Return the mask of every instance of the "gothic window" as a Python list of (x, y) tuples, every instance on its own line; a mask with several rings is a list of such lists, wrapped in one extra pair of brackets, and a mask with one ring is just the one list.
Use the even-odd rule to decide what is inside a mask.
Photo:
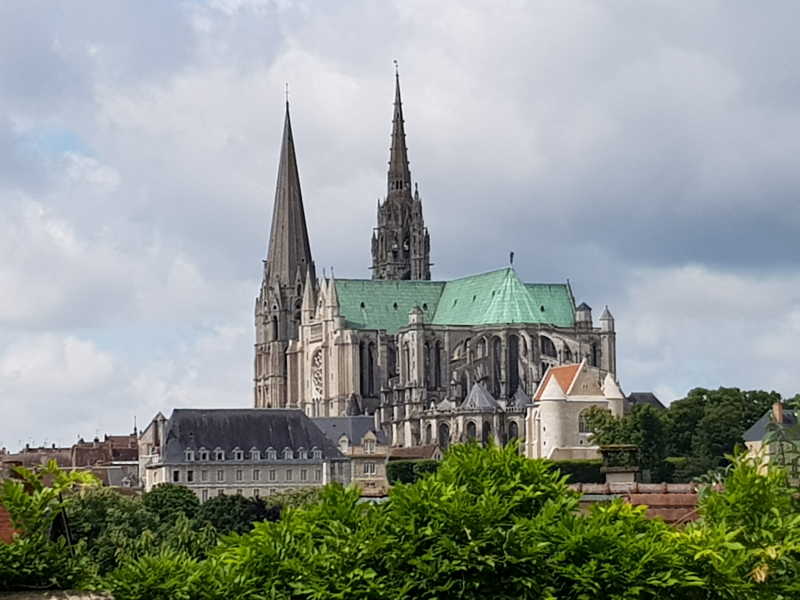
[(484, 421), (482, 429), (482, 441), (483, 445), (488, 445), (491, 438), (492, 427), (490, 422)]
[(572, 357), (572, 353), (569, 347), (570, 346), (565, 345), (564, 347), (563, 356), (563, 362), (569, 364), (567, 363), (572, 363), (573, 359)]
[(431, 349), (430, 344), (426, 342), (424, 345), (423, 355), (424, 361), (424, 373), (425, 385), (427, 389), (431, 389)]
[(487, 346), (485, 338), (481, 338), (477, 345), (477, 358), (484, 358), (487, 354)]
[(541, 351), (542, 355), (554, 358), (558, 357), (557, 356), (557, 352), (554, 344), (552, 340), (545, 336), (540, 336)]
[(424, 439), (425, 444), (431, 444), (432, 442), (432, 426), (430, 423), (426, 425), (425, 432), (425, 441)]
[(445, 449), (449, 446), (450, 438), (450, 431), (449, 427), (447, 423), (440, 423), (438, 429), (438, 441), (441, 448)]
[(403, 343), (403, 366), (402, 364), (403, 372), (403, 377), (404, 381), (408, 382), (411, 378), (410, 373), (410, 350), (408, 342)]
[(393, 344), (389, 343), (387, 346), (387, 369), (388, 377), (391, 378), (396, 377), (397, 373), (397, 355), (396, 350)]
[(367, 392), (369, 396), (375, 396), (375, 344), (371, 342), (368, 346), (367, 351)]
[(513, 440), (518, 438), (518, 424), (514, 421), (510, 421), (508, 428), (508, 437), (509, 441)]
[(466, 430), (467, 439), (471, 441), (476, 439), (477, 435), (477, 430), (475, 422), (469, 421), (467, 425)]
[(501, 395), (502, 357), (502, 343), (499, 337), (495, 337), (493, 341), (493, 392), (495, 397), (499, 397)]
[(311, 366), (312, 398), (317, 399), (322, 398), (323, 392), (324, 375), (323, 371), (322, 350), (318, 350), (312, 355)]
[(597, 367), (599, 362), (599, 356), (598, 347), (596, 343), (591, 344), (591, 356), (590, 358), (592, 366)]
[(461, 400), (463, 401), (466, 397), (468, 393), (468, 384), (469, 384), (467, 375), (465, 371), (462, 371), (460, 382), (461, 384)]
[(277, 316), (273, 316), (271, 320), (271, 339), (273, 340), (277, 340), (278, 338), (278, 321)]
[(434, 387), (437, 389), (441, 387), (442, 382), (441, 361), (442, 349), (441, 342), (437, 341), (435, 345), (434, 352)]
[(510, 335), (508, 341), (508, 390), (507, 392), (509, 397), (515, 393), (519, 384), (519, 338), (515, 335)]

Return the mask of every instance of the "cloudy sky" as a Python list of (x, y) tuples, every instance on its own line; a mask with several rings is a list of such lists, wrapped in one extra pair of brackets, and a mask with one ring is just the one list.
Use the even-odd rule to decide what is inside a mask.
[(800, 327), (800, 103), (800, 49), (795, 30), (800, 10), (796, 2), (632, 1), (348, 1), (232, 0), (67, 2), (7, 0), (0, 3), (0, 446), (73, 441), (79, 436), (124, 432), (175, 406), (251, 406), (253, 304), (267, 241), (283, 113), (284, 82), (289, 82), (295, 136), (313, 251), (318, 270), (335, 264), (337, 276), (367, 277), (376, 199), (384, 192), (393, 94), (393, 58), (400, 64), (412, 175), (418, 181), (431, 234), (435, 279), (459, 276), (504, 266), (512, 249), (519, 273), (528, 281), (571, 281), (577, 297), (600, 312), (607, 303), (617, 319), (620, 381), (626, 391), (652, 390), (669, 402), (695, 386), (769, 388), (790, 395), (800, 391), (796, 350)]

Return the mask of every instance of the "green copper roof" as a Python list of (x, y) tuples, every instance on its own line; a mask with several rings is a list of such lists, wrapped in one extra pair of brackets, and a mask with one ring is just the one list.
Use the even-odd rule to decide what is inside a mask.
[(417, 305), (423, 310), (425, 322), (430, 322), (445, 284), (444, 282), (336, 279), (335, 283), (340, 305), (340, 312), (346, 319), (348, 326), (355, 329), (369, 329), (384, 330), (392, 334), (408, 324), (410, 311)]
[(336, 279), (336, 287), (339, 298), (341, 314), (345, 316), (349, 327), (357, 329), (380, 329), (392, 333), (407, 325), (409, 312), (415, 305), (423, 309), (425, 322), (437, 325), (473, 325), (541, 323), (564, 327), (574, 327), (574, 305), (567, 284), (524, 284), (511, 267), (498, 270), (445, 282), (361, 280)]

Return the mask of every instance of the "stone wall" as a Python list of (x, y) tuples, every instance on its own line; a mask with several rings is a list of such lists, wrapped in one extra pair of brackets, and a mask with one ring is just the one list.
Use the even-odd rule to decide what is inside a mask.
[(6, 543), (10, 543), (13, 535), (13, 530), (10, 517), (5, 509), (0, 506), (0, 541)]

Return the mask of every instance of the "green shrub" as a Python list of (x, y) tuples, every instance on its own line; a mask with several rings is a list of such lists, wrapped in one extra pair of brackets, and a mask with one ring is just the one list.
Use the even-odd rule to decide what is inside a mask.
[(102, 587), (113, 595), (115, 600), (193, 600), (200, 597), (199, 583), (200, 573), (198, 562), (184, 553), (168, 550), (163, 550), (157, 553), (130, 560), (109, 574), (104, 580)]
[(413, 483), (426, 474), (435, 472), (438, 468), (439, 462), (434, 460), (400, 460), (388, 462), (386, 466), (387, 479), (391, 485)]
[(564, 460), (553, 463), (554, 468), (558, 469), (562, 475), (568, 476), (568, 483), (605, 483), (605, 475), (601, 471), (602, 459), (587, 459), (581, 460), (577, 459), (575, 460)]
[(94, 569), (90, 560), (83, 552), (83, 546), (69, 548), (63, 538), (53, 542), (40, 536), (35, 537), (17, 537), (11, 545), (0, 542), (0, 591), (39, 589), (63, 589), (80, 587), (94, 576)]

